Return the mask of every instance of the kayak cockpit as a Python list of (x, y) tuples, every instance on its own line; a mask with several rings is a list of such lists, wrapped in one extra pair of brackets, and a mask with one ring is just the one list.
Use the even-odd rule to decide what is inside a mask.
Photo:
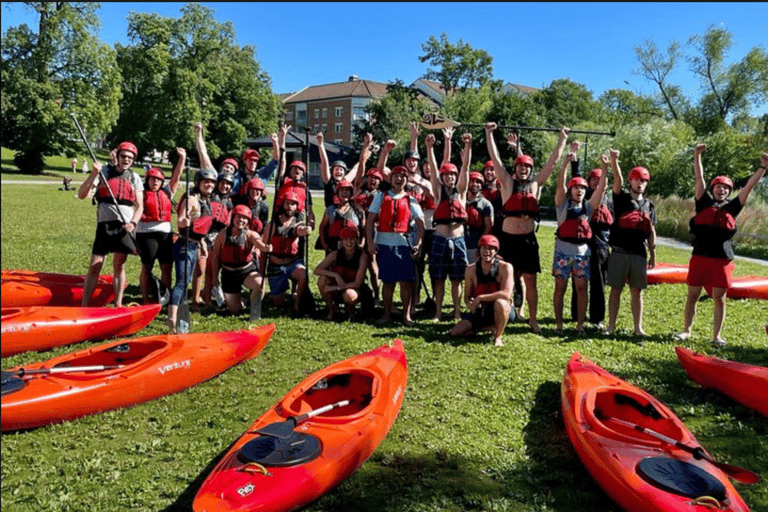
[(164, 353), (169, 343), (161, 339), (149, 339), (140, 341), (129, 341), (96, 350), (89, 351), (81, 356), (68, 359), (55, 365), (54, 368), (102, 366), (111, 367), (119, 367), (123, 372), (127, 366), (136, 365), (149, 361)]
[(0, 316), (0, 320), (6, 321), (19, 316), (23, 313), (21, 308), (3, 308)]
[(351, 404), (333, 409), (315, 417), (314, 421), (331, 420), (348, 420), (352, 417), (360, 415), (367, 409), (378, 390), (378, 378), (371, 372), (364, 370), (354, 370), (348, 372), (326, 375), (307, 389), (300, 389), (298, 393), (287, 397), (282, 404), (284, 411), (290, 416), (299, 415), (326, 405), (344, 400), (350, 400)]

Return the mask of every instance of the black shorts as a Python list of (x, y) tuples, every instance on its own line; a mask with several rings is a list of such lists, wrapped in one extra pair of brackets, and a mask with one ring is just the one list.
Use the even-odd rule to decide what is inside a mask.
[(500, 240), (500, 255), (504, 260), (512, 265), (515, 272), (527, 274), (535, 274), (541, 272), (539, 253), (539, 247), (535, 233), (531, 232), (526, 234), (518, 235), (514, 235), (507, 233), (502, 233)]
[(245, 268), (238, 270), (229, 270), (222, 268), (221, 273), (221, 285), (223, 293), (232, 294), (241, 294), (244, 282), (250, 274), (258, 272), (255, 262), (251, 261)]
[(495, 321), (494, 303), (488, 303), (490, 304), (478, 308), (475, 313), (462, 313), (462, 318), (471, 322), (473, 332), (478, 332), (483, 329), (494, 325)]
[(136, 233), (136, 240), (139, 250), (141, 261), (145, 266), (152, 267), (156, 259), (160, 265), (173, 263), (173, 234), (170, 232), (148, 232), (144, 233)]
[(93, 255), (105, 256), (111, 253), (136, 254), (137, 250), (131, 235), (126, 232), (124, 228), (124, 224), (120, 221), (107, 221), (97, 223), (96, 232), (92, 250)]

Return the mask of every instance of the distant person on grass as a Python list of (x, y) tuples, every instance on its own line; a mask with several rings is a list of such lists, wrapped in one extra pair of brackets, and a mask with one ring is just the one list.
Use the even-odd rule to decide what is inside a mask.
[(167, 301), (170, 297), (163, 298), (163, 293), (169, 293), (172, 285), (173, 247), (173, 231), (172, 226), (173, 198), (179, 186), (180, 176), (186, 160), (186, 152), (184, 148), (176, 148), (178, 159), (175, 165), (169, 183), (165, 185), (165, 175), (159, 168), (151, 167), (145, 172), (144, 195), (144, 209), (139, 223), (136, 228), (136, 241), (138, 245), (142, 264), (140, 274), (140, 286), (144, 305), (151, 302), (152, 272), (156, 260), (159, 264), (161, 273), (160, 283), (164, 289), (158, 291), (161, 302)]
[[(115, 305), (121, 308), (125, 283), (125, 264), (128, 254), (137, 254), (137, 249), (132, 235), (143, 213), (143, 184), (139, 175), (130, 169), (137, 155), (137, 148), (132, 142), (121, 142), (115, 150), (116, 165), (110, 164), (102, 167), (98, 160), (94, 162), (91, 173), (83, 182), (78, 191), (78, 198), (83, 199), (93, 196), (97, 202), (97, 221), (96, 232), (88, 271), (85, 278), (82, 302), (83, 307), (88, 306), (107, 254), (113, 253), (113, 284), (115, 292)], [(106, 176), (107, 183), (102, 182)]]
[(760, 160), (760, 166), (734, 199), (728, 199), (734, 187), (731, 179), (726, 176), (717, 176), (710, 182), (710, 191), (706, 190), (701, 155), (706, 149), (706, 145), (701, 143), (694, 148), (695, 204), (695, 215), (690, 222), (690, 230), (693, 235), (693, 247), (687, 273), (687, 297), (684, 312), (684, 330), (675, 337), (680, 341), (689, 339), (696, 310), (696, 305), (703, 287), (711, 287), (714, 304), (714, 316), (712, 342), (719, 347), (726, 347), (726, 341), (721, 335), (725, 317), (725, 298), (727, 290), (731, 285), (732, 278), (734, 253), (732, 240), (737, 228), (735, 219), (746, 203), (753, 189), (764, 177), (768, 163), (768, 153), (763, 153)]
[(494, 235), (483, 235), (479, 242), (479, 260), (467, 267), (465, 272), (464, 297), (469, 313), (462, 314), (462, 319), (449, 331), (453, 337), (462, 337), (472, 335), (484, 330), (491, 330), (495, 346), (503, 346), (502, 336), (508, 322), (515, 318), (515, 312), (510, 302), (513, 291), (513, 269), (510, 264), (497, 257), (499, 249), (499, 241)]
[(623, 179), (618, 160), (621, 153), (613, 148), (609, 154), (613, 173), (613, 190), (614, 222), (611, 228), (610, 239), (611, 253), (608, 259), (608, 271), (606, 283), (611, 288), (608, 302), (609, 322), (605, 334), (611, 334), (615, 331), (622, 290), (627, 282), (630, 289), (630, 301), (634, 327), (634, 334), (641, 337), (647, 336), (642, 327), (643, 305), (642, 291), (647, 287), (647, 268), (655, 268), (655, 258), (656, 235), (655, 229), (656, 217), (654, 204), (644, 195), (650, 179), (650, 173), (646, 168), (638, 166), (631, 169), (628, 175), (629, 191), (623, 191)]

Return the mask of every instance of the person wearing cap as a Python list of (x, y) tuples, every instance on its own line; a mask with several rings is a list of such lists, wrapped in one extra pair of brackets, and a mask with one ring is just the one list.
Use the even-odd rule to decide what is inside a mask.
[(468, 217), (465, 234), (465, 238), (467, 250), (468, 263), (474, 263), (479, 259), (478, 246), (479, 240), (483, 235), (492, 234), (495, 219), (494, 216), (494, 208), (492, 204), (482, 193), (482, 188), (485, 180), (483, 174), (479, 172), (469, 172), (469, 182), (467, 194), (467, 213)]
[(351, 170), (347, 168), (347, 164), (342, 160), (336, 160), (329, 165), (328, 158), (324, 143), (324, 136), (321, 131), (316, 134), (316, 138), (320, 160), (320, 166), (321, 176), (324, 186), (324, 204), (326, 208), (334, 204), (338, 199), (336, 192), (337, 185), (343, 180), (353, 183), (358, 173), (358, 165), (356, 164)]
[(336, 201), (326, 208), (320, 223), (318, 240), (321, 248), (325, 251), (326, 255), (339, 248), (340, 234), (343, 229), (348, 226), (357, 228), (360, 233), (364, 231), (365, 215), (362, 209), (356, 202), (352, 200), (354, 189), (353, 184), (343, 179), (336, 184)]
[(433, 287), (436, 310), (432, 321), (436, 322), (440, 320), (446, 280), (450, 276), (454, 313), (454, 317), (457, 321), (461, 315), (462, 280), (468, 263), (466, 244), (464, 237), (464, 226), (468, 219), (466, 207), (466, 198), (468, 187), (467, 175), (471, 152), (472, 136), (466, 132), (462, 137), (464, 145), (461, 155), (462, 162), (461, 171), (451, 162), (442, 164), (438, 172), (433, 148), (436, 136), (429, 134), (425, 140), (430, 167), (432, 188), (435, 192), (437, 206), (433, 218), (435, 232), (429, 262), (429, 269)]
[[(177, 158), (169, 183), (164, 185), (165, 175), (160, 169), (151, 166), (145, 174), (144, 195), (144, 209), (140, 220), (136, 228), (136, 242), (138, 246), (141, 261), (140, 286), (144, 303), (149, 305), (152, 285), (152, 272), (156, 259), (159, 263), (161, 274), (160, 283), (164, 289), (158, 291), (161, 303), (168, 300), (172, 281), (173, 249), (173, 232), (172, 225), (173, 197), (178, 189), (181, 173), (186, 160), (186, 152), (184, 148), (176, 147)], [(168, 297), (163, 298), (164, 291)]]
[(268, 254), (266, 275), (269, 281), (270, 291), (274, 304), (279, 305), (285, 304), (283, 295), (289, 288), (291, 283), (296, 284), (296, 299), (293, 306), (293, 316), (307, 315), (311, 316), (314, 309), (314, 302), (308, 287), (308, 277), (307, 270), (300, 248), (300, 238), (309, 236), (312, 229), (304, 220), (304, 216), (299, 210), (300, 198), (295, 190), (288, 189), (277, 200), (277, 209), (271, 221), (265, 231), (265, 238), (273, 249)]
[(732, 280), (734, 252), (732, 238), (736, 232), (736, 218), (746, 203), (753, 189), (764, 177), (768, 163), (768, 152), (761, 154), (760, 165), (734, 199), (728, 199), (734, 188), (732, 180), (726, 176), (717, 176), (710, 183), (709, 190), (706, 189), (701, 154), (706, 151), (706, 144), (700, 143), (695, 146), (693, 162), (695, 181), (694, 197), (695, 203), (695, 214), (689, 224), (692, 235), (692, 255), (689, 261), (687, 279), (687, 296), (684, 311), (684, 330), (674, 337), (679, 341), (688, 340), (691, 336), (691, 330), (696, 311), (696, 306), (703, 287), (710, 288), (713, 302), (714, 315), (712, 341), (715, 346), (723, 347), (728, 344), (721, 334), (725, 318), (726, 310), (725, 300), (727, 289), (731, 286)]
[(655, 267), (655, 257), (656, 235), (655, 229), (656, 217), (654, 204), (644, 195), (650, 179), (650, 173), (646, 168), (639, 166), (632, 168), (628, 174), (629, 187), (627, 191), (623, 191), (623, 179), (618, 160), (621, 153), (613, 148), (610, 152), (610, 159), (613, 175), (613, 191), (614, 221), (611, 227), (610, 236), (611, 252), (608, 259), (608, 269), (606, 284), (611, 288), (608, 303), (608, 312), (609, 318), (605, 333), (610, 335), (615, 331), (622, 290), (627, 282), (630, 289), (630, 301), (635, 335), (642, 337), (647, 336), (642, 327), (643, 307), (642, 291), (647, 287), (647, 269)]
[(237, 315), (242, 311), (242, 291), (243, 285), (250, 290), (251, 321), (258, 320), (261, 316), (261, 296), (263, 287), (256, 264), (257, 259), (255, 255), (259, 251), (269, 252), (272, 248), (264, 243), (258, 233), (249, 229), (252, 216), (251, 210), (246, 205), (238, 205), (233, 208), (229, 225), (216, 236), (211, 253), (211, 257), (213, 272), (213, 286), (221, 286), (225, 300), (227, 309), (230, 314)]
[[(424, 231), (423, 214), (417, 201), (405, 192), (404, 188), (407, 181), (407, 169), (403, 166), (396, 166), (390, 172), (391, 189), (385, 192), (378, 192), (371, 204), (366, 223), (366, 245), (370, 255), (376, 257), (379, 270), (379, 277), (382, 283), (383, 315), (376, 323), (380, 325), (389, 321), (392, 313), (395, 286), (399, 282), (402, 304), (403, 320), (406, 325), (413, 325), (411, 313), (413, 298), (412, 285), (415, 279), (415, 269), (414, 258), (418, 253)], [(408, 236), (411, 222), (415, 222), (417, 227), (417, 242), (412, 242)]]
[(368, 263), (368, 256), (360, 244), (360, 232), (356, 226), (347, 226), (342, 229), (340, 235), (341, 247), (327, 254), (314, 270), (314, 275), (318, 276), (318, 289), (328, 309), (327, 320), (333, 320), (336, 312), (338, 302), (343, 302), (349, 319), (354, 319), (356, 304), (360, 303), (363, 319), (369, 319), (373, 306), (373, 293), (364, 280)]
[(250, 179), (257, 177), (264, 181), (268, 181), (273, 175), (278, 167), (279, 157), (279, 137), (284, 135), (281, 130), (281, 135), (274, 133), (270, 133), (270, 139), (272, 143), (273, 151), (272, 157), (268, 163), (259, 169), (258, 166), (260, 155), (258, 151), (252, 148), (247, 149), (242, 155), (243, 168), (234, 175), (234, 181), (231, 194), (236, 195), (242, 193), (242, 186)]
[[(593, 236), (590, 224), (594, 212), (599, 208), (606, 187), (607, 171), (602, 174), (596, 191), (589, 200), (586, 199), (587, 181), (581, 177), (572, 177), (566, 185), (566, 167), (576, 157), (580, 143), (575, 140), (571, 145), (571, 150), (566, 156), (558, 176), (555, 194), (555, 204), (557, 224), (556, 237), (553, 258), (552, 274), (555, 279), (553, 302), (557, 335), (563, 335), (563, 320), (564, 298), (569, 279), (573, 280), (574, 289), (577, 295), (577, 313), (576, 318), (578, 335), (583, 335), (587, 301), (587, 284), (590, 278), (590, 256), (591, 250), (589, 243)], [(608, 159), (606, 154), (601, 157), (602, 166), (607, 167)]]
[(449, 331), (453, 337), (463, 337), (472, 335), (484, 330), (491, 330), (495, 346), (503, 346), (502, 336), (508, 322), (514, 320), (515, 312), (510, 302), (513, 290), (513, 267), (498, 257), (499, 241), (495, 236), (488, 234), (482, 236), (479, 241), (479, 260), (467, 266), (465, 273), (464, 299), (469, 312), (462, 314), (462, 319)]
[[(539, 218), (539, 200), (542, 188), (552, 173), (564, 150), (570, 128), (564, 127), (560, 130), (558, 141), (548, 160), (534, 179), (531, 174), (535, 165), (531, 156), (522, 154), (515, 158), (513, 175), (509, 173), (503, 163), (493, 137), (493, 132), (497, 127), (496, 123), (490, 122), (485, 125), (486, 140), (489, 154), (494, 164), (500, 187), (504, 218), (500, 240), (502, 246), (501, 253), (502, 257), (513, 266), (515, 274), (521, 276), (521, 292), (528, 306), (530, 331), (536, 333), (540, 332), (537, 317), (538, 304), (537, 275), (541, 270), (539, 255), (539, 247), (535, 232), (536, 223)], [(512, 150), (517, 151), (517, 136), (511, 132), (506, 139)], [(522, 318), (523, 303), (516, 314)]]
[(144, 205), (143, 184), (139, 175), (130, 169), (138, 154), (136, 146), (128, 141), (119, 144), (111, 154), (111, 162), (103, 167), (98, 161), (94, 161), (91, 172), (78, 189), (78, 198), (83, 199), (93, 197), (97, 204), (97, 226), (88, 269), (85, 278), (81, 306), (87, 307), (94, 290), (107, 255), (113, 253), (113, 284), (115, 292), (115, 305), (121, 308), (124, 289), (126, 284), (125, 265), (128, 254), (137, 254), (137, 249), (133, 233), (143, 213)]

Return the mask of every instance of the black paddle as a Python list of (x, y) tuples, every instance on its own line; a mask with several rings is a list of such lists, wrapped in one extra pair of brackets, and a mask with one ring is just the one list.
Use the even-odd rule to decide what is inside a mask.
[[(178, 307), (177, 314), (176, 331), (181, 334), (185, 334), (189, 332), (190, 318), (190, 312), (187, 300), (188, 271), (187, 269), (188, 265), (185, 260), (183, 270), (183, 277), (185, 285), (182, 300)], [(185, 229), (185, 244), (189, 244), (189, 234), (191, 221), (189, 219), (189, 166), (188, 159), (185, 163), (186, 171), (185, 213), (188, 223)], [(188, 256), (186, 247), (182, 256), (186, 260)], [(194, 275), (194, 267), (193, 270), (193, 277)]]
[(324, 413), (336, 408), (349, 405), (358, 401), (357, 399), (349, 399), (330, 404), (300, 415), (291, 417), (285, 421), (272, 423), (255, 431), (257, 433), (282, 439), (286, 439), (290, 437), (298, 423), (310, 418)]
[(644, 433), (660, 440), (666, 443), (682, 449), (691, 454), (698, 460), (702, 459), (707, 461), (735, 480), (745, 484), (754, 484), (760, 481), (760, 475), (746, 469), (740, 468), (729, 464), (718, 462), (714, 460), (706, 454), (702, 447), (695, 447), (689, 446), (650, 429), (616, 418), (605, 418), (608, 420), (625, 426)]
[(21, 377), (28, 375), (44, 375), (62, 373), (80, 372), (101, 371), (123, 368), (125, 365), (95, 365), (93, 366), (67, 367), (41, 368), (39, 369), (31, 369), (19, 368), (18, 370), (10, 371), (3, 371), (3, 375), (11, 375)]

